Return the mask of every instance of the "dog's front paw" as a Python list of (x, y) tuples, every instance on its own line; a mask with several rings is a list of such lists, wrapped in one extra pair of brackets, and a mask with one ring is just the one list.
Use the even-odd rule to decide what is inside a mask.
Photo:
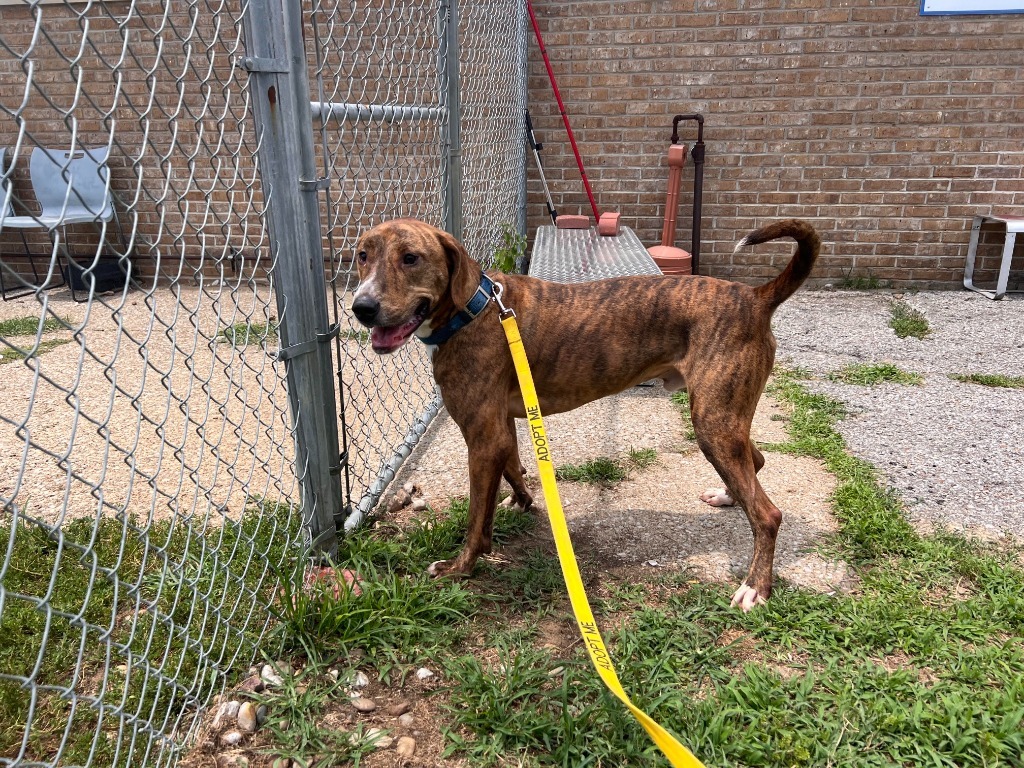
[(740, 607), (743, 612), (746, 613), (753, 609), (756, 605), (764, 605), (766, 600), (757, 590), (749, 586), (744, 582), (735, 593), (731, 602), (731, 607)]
[(727, 488), (709, 488), (701, 495), (700, 499), (711, 506), (720, 507), (732, 506), (736, 503), (733, 498), (728, 492)]

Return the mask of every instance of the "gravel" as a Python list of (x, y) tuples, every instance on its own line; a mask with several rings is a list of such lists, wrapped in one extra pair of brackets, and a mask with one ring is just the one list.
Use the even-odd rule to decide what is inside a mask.
[[(852, 453), (872, 463), (904, 500), (910, 519), (922, 527), (945, 526), (988, 538), (1024, 537), (1024, 390), (965, 384), (949, 378), (950, 374), (982, 373), (1024, 377), (1024, 300), (1009, 297), (997, 302), (973, 293), (952, 291), (894, 295), (877, 292), (802, 292), (778, 309), (774, 323), (780, 362), (806, 369), (814, 375), (808, 388), (844, 402), (851, 412), (838, 426)], [(830, 382), (823, 377), (851, 363), (889, 362), (926, 378), (922, 386), (886, 384), (869, 387)], [(926, 315), (932, 332), (925, 339), (897, 338), (888, 324), (890, 302), (900, 299)]]

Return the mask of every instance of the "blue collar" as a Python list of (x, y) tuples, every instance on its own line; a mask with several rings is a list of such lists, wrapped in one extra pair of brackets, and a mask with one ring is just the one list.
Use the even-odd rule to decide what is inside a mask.
[(482, 272), (479, 286), (464, 310), (457, 312), (447, 324), (435, 330), (427, 337), (418, 337), (424, 344), (433, 345), (440, 345), (447, 341), (458, 331), (467, 325), (483, 311), (492, 298), (493, 282)]

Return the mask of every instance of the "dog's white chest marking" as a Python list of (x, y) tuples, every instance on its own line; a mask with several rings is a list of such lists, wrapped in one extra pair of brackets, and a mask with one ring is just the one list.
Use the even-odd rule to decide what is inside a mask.
[[(425, 321), (416, 330), (415, 335), (421, 339), (427, 338), (433, 333), (433, 329), (429, 322)], [(433, 344), (424, 344), (429, 360), (432, 362), (438, 346)]]

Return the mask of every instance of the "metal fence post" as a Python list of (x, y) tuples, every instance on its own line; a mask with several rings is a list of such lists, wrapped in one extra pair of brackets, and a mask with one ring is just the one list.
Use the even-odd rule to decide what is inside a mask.
[[(524, 124), (523, 141), (524, 161), (521, 166), (519, 175), (518, 202), (516, 213), (516, 227), (518, 232), (525, 237), (527, 233), (527, 223), (528, 219), (527, 206), (528, 191), (527, 186), (527, 163), (526, 159), (527, 141)], [(528, 38), (527, 34), (521, 34), (516, 52), (519, 59), (519, 75), (523, 84), (523, 101), (524, 113), (520, 119), (525, 124), (525, 112), (528, 108), (528, 90), (525, 84), (528, 82)], [(520, 30), (525, 30), (527, 23), (525, 6), (518, 4)], [(518, 266), (521, 270), (525, 270), (525, 263), (528, 255), (524, 253)]]
[(460, 241), (463, 237), (462, 174), (462, 148), (460, 115), (461, 109), (458, 29), (459, 25), (457, 0), (441, 0), (440, 21), (442, 25), (439, 67), (444, 87), (441, 93), (442, 104), (447, 110), (447, 121), (446, 150), (444, 154), (445, 170), (444, 184), (445, 206), (445, 229)]
[(301, 0), (250, 0), (245, 18), (246, 55), (240, 63), (252, 76), (253, 111), (259, 138), (257, 154), (266, 208), (277, 306), (281, 325), (279, 359), (285, 360), (294, 434), (296, 473), (303, 486), (303, 521), (310, 533), (315, 552), (331, 555), (337, 550), (337, 526), (343, 519), (338, 426), (330, 342), (339, 330), (329, 322), (318, 192), (327, 184), (317, 177)]

